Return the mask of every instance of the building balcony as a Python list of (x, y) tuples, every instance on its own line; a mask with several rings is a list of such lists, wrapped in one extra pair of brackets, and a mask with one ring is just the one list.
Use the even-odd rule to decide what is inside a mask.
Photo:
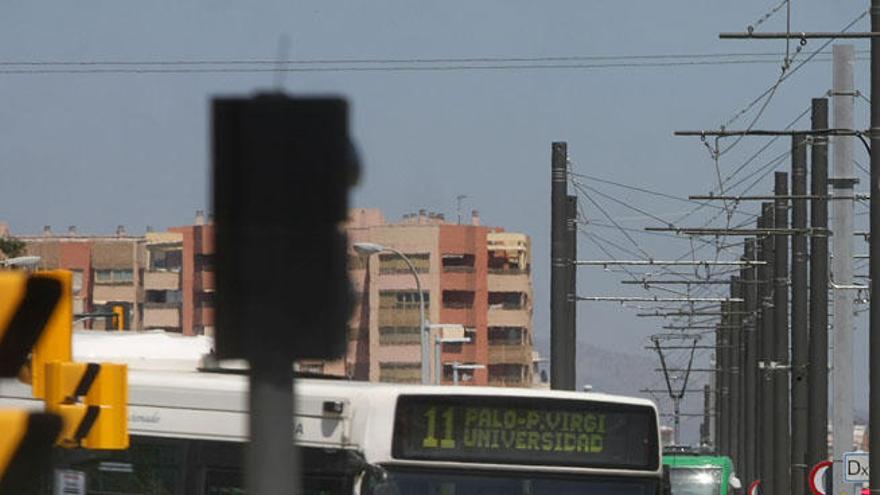
[(488, 348), (488, 360), (489, 364), (517, 364), (530, 365), (532, 360), (532, 346), (528, 345), (495, 344), (494, 346), (491, 342)]
[(487, 287), (490, 292), (518, 292), (528, 294), (532, 294), (532, 282), (529, 273), (497, 273), (490, 271), (487, 278)]
[(531, 311), (528, 309), (523, 309), (515, 310), (492, 307), (490, 306), (488, 313), (488, 326), (526, 327), (531, 327)]
[(175, 291), (180, 290), (180, 272), (164, 271), (148, 271), (144, 273), (144, 290), (168, 290)]
[(132, 282), (124, 285), (100, 285), (96, 284), (93, 288), (92, 298), (93, 302), (100, 304), (107, 301), (126, 302), (133, 302), (137, 300), (137, 289)]
[(161, 303), (147, 303), (144, 308), (143, 315), (144, 320), (142, 325), (146, 328), (180, 328), (181, 326), (179, 305), (175, 304)]

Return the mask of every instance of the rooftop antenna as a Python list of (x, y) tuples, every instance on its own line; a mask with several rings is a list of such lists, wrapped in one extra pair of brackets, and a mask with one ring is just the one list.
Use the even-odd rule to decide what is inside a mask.
[(456, 210), (457, 208), (457, 223), (461, 225), (462, 215), (462, 211), (461, 209), (463, 200), (467, 198), (467, 196), (462, 194), (459, 194), (456, 198), (457, 205)]
[(286, 33), (282, 33), (278, 39), (276, 65), (276, 70), (274, 80), (274, 86), (277, 92), (281, 92), (284, 86), (285, 64), (289, 57), (290, 40), (288, 35)]

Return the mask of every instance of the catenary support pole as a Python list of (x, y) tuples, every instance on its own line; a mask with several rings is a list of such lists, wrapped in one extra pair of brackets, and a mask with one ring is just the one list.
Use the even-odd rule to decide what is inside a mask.
[[(741, 417), (739, 413), (740, 409), (741, 395), (739, 379), (739, 355), (740, 339), (742, 334), (741, 317), (738, 313), (742, 310), (740, 302), (734, 302), (729, 304), (730, 313), (728, 319), (731, 330), (727, 332), (727, 340), (728, 346), (726, 350), (727, 358), (728, 390), (728, 419), (729, 439), (728, 450), (730, 456), (738, 466), (741, 454), (739, 449)], [(730, 279), (730, 293), (732, 298), (743, 298), (741, 278), (733, 275)]]
[[(808, 468), (819, 462), (827, 459), (828, 409), (828, 236), (812, 236), (810, 240), (810, 281), (808, 375), (808, 424), (806, 464)], [(828, 201), (818, 197), (828, 195), (828, 138), (820, 136), (815, 136), (811, 148), (811, 194), (818, 198), (811, 200), (811, 227), (818, 229), (826, 229), (828, 224)], [(813, 99), (812, 114), (812, 129), (824, 129), (828, 127), (828, 99)]]
[[(839, 495), (850, 489), (843, 481), (842, 455), (852, 448), (854, 390), (853, 385), (853, 295), (851, 290), (832, 287), (833, 295), (832, 327), (833, 331), (832, 380), (832, 412), (834, 493)], [(853, 218), (854, 200), (840, 199), (833, 202), (832, 230), (834, 234), (832, 240), (831, 280), (838, 286), (853, 285)], [(833, 50), (833, 79), (832, 94), (834, 126), (842, 125), (853, 126), (855, 52), (853, 45), (834, 45)], [(833, 171), (832, 190), (834, 196), (852, 198), (855, 180), (853, 161), (853, 136), (836, 136), (831, 139), (833, 156)]]
[[(870, 89), (872, 101), (871, 107), (870, 142), (872, 152), (870, 159), (870, 229), (871, 235), (869, 251), (870, 257), (869, 266), (870, 292), (869, 337), (869, 424), (868, 430), (869, 438), (869, 462), (870, 476), (869, 487), (873, 495), (880, 495), (880, 39), (873, 37), (871, 41), (871, 76)], [(880, 0), (871, 0), (871, 32), (880, 31)]]
[[(788, 375), (784, 368), (771, 372), (774, 392), (774, 445), (773, 494), (788, 494), (791, 490), (789, 462), (790, 458), (790, 396)], [(774, 348), (774, 360), (780, 368), (789, 365), (789, 346), (788, 277), (789, 265), (788, 238), (783, 235), (774, 235), (774, 319), (773, 330), (775, 343)], [(788, 202), (782, 198), (774, 202), (774, 228), (788, 228)], [(774, 193), (780, 195), (788, 195), (788, 173), (776, 171)], [(801, 138), (794, 136), (792, 140), (793, 144), (792, 153), (797, 152), (797, 141)]]
[(700, 445), (703, 447), (709, 447), (713, 445), (711, 432), (712, 424), (712, 388), (710, 384), (705, 384), (703, 390), (703, 399), (704, 405), (703, 418), (703, 422), (700, 429), (701, 436)]
[[(763, 485), (768, 491), (772, 489), (774, 449), (774, 406), (773, 373), (765, 368), (759, 371), (760, 385), (760, 403), (759, 431), (760, 445), (759, 452), (761, 461), (759, 474)], [(763, 286), (762, 308), (761, 312), (762, 318), (760, 334), (760, 360), (765, 365), (773, 359), (775, 351), (774, 328), (774, 294), (775, 284), (771, 283), (774, 277), (775, 267), (774, 243), (772, 236), (763, 236), (761, 240), (763, 259), (769, 263), (760, 269), (761, 279), (766, 282)], [(774, 225), (774, 210), (773, 203), (762, 203), (762, 219), (765, 227)]]
[[(808, 322), (807, 243), (806, 234), (798, 233), (792, 236), (791, 275), (791, 371), (790, 375), (791, 389), (791, 431), (790, 472), (793, 494), (804, 494), (807, 489), (806, 447), (807, 440), (808, 406), (807, 374), (808, 358)], [(792, 195), (806, 195), (807, 177), (807, 142), (805, 137), (796, 135), (793, 139), (791, 187)], [(805, 229), (807, 225), (807, 200), (795, 198), (792, 202), (792, 227)]]
[(552, 146), (551, 161), (551, 388), (561, 390), (575, 390), (574, 375), (574, 363), (567, 360), (570, 348), (574, 346), (567, 333), (568, 307), (566, 296), (570, 289), (568, 273), (571, 260), (566, 257), (570, 254), (567, 245), (569, 236), (566, 221), (568, 214), (567, 189), (567, 142), (553, 142)]
[[(744, 390), (743, 395), (744, 441), (742, 470), (747, 486), (755, 479), (757, 446), (756, 419), (758, 399), (757, 384), (757, 330), (756, 326), (759, 321), (757, 311), (759, 300), (756, 267), (747, 267), (745, 271), (744, 302), (745, 315), (744, 334), (744, 355), (743, 364)], [(750, 238), (745, 240), (744, 255), (745, 260), (756, 260), (756, 239)]]
[(568, 211), (567, 209), (568, 240), (569, 258), (572, 262), (567, 265), (569, 283), (569, 287), (566, 298), (568, 310), (567, 321), (567, 333), (571, 346), (566, 350), (567, 354), (565, 360), (571, 362), (572, 381), (577, 389), (576, 376), (576, 369), (577, 357), (576, 353), (577, 345), (577, 267), (573, 262), (577, 257), (577, 225), (578, 200), (577, 196), (567, 196)]
[(729, 313), (731, 309), (730, 304), (725, 302), (720, 307), (723, 313), (720, 324), (716, 326), (716, 356), (717, 364), (716, 369), (718, 401), (718, 406), (716, 410), (719, 426), (719, 451), (721, 455), (729, 455), (730, 451), (730, 400), (729, 343), (728, 339), (730, 334), (729, 327)]

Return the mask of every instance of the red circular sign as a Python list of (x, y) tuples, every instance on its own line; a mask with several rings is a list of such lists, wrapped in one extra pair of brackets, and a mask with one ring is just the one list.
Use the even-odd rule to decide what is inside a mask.
[(758, 495), (760, 494), (759, 487), (761, 483), (760, 479), (752, 482), (749, 487), (747, 491), (747, 495)]
[(826, 460), (827, 461), (822, 461), (813, 466), (809, 474), (809, 485), (811, 490), (814, 495), (826, 495), (825, 488), (825, 473), (827, 472), (828, 468), (832, 466), (832, 461)]

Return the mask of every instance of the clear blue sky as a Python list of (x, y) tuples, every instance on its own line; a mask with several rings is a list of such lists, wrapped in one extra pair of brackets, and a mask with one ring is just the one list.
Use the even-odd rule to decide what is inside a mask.
[[(465, 208), (480, 210), (485, 223), (528, 233), (534, 238), (535, 326), (539, 341), (548, 339), (549, 171), (550, 141), (566, 140), (575, 171), (678, 196), (708, 192), (715, 182), (712, 162), (698, 140), (671, 137), (676, 128), (715, 128), (777, 80), (784, 42), (719, 41), (718, 31), (742, 31), (779, 2), (766, 0), (558, 1), (419, 2), (410, 0), (233, 2), (229, 1), (82, 1), (49, 5), (27, 1), (7, 1), (0, 8), (0, 62), (62, 62), (216, 60), (276, 59), (279, 36), (290, 37), (289, 59), (511, 58), (685, 54), (777, 53), (776, 63), (650, 67), (362, 72), (295, 72), (284, 74), (284, 88), (293, 93), (339, 93), (351, 99), (354, 133), (366, 170), (353, 199), (356, 206), (382, 208), (390, 219), (422, 207), (454, 216), (456, 195), (466, 194)], [(120, 223), (133, 232), (191, 222), (194, 210), (208, 208), (208, 102), (212, 95), (248, 93), (274, 86), (271, 72), (132, 74), (108, 73), (14, 74), (7, 71), (47, 67), (2, 65), (0, 71), (0, 215), (17, 233), (35, 233), (47, 224), (60, 231), (75, 223), (82, 232), (110, 232)], [(657, 331), (657, 322), (635, 319), (633, 311), (614, 305), (581, 305), (579, 338), (603, 347), (641, 353), (646, 336)], [(782, 85), (760, 120), (759, 127), (782, 127), (830, 87), (830, 62), (810, 63)], [(793, 1), (793, 27), (798, 30), (836, 31), (867, 9), (865, 1)], [(578, 276), (581, 294), (640, 294), (639, 288), (618, 285), (619, 276), (585, 268)], [(587, 183), (655, 215), (670, 219), (689, 206)], [(657, 258), (683, 255), (688, 243), (633, 233), (636, 243)], [(631, 229), (657, 224), (605, 198), (594, 198), (615, 218)], [(721, 159), (722, 174), (727, 175), (765, 140), (749, 140)], [(631, 250), (635, 246), (618, 232), (597, 227), (593, 231)], [(605, 258), (589, 239), (581, 238), (581, 258)], [(784, 9), (759, 28), (784, 30)], [(599, 210), (584, 199), (585, 217), (607, 223)], [(857, 86), (867, 93), (866, 62), (859, 62)], [(780, 141), (758, 160), (761, 164), (788, 146)], [(752, 191), (766, 194), (772, 186), (769, 176)], [(863, 102), (858, 104), (861, 125), (866, 126)], [(805, 49), (815, 49), (822, 41), (811, 41)], [(634, 257), (616, 249), (616, 258)], [(867, 30), (864, 19), (854, 29)]]

